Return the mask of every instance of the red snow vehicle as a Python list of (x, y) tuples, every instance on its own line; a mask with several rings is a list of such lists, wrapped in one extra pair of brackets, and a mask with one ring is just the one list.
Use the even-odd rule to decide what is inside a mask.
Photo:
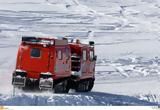
[(20, 46), (18, 51), (17, 58), (16, 68), (13, 74), (12, 81), (12, 83), (14, 87), (18, 87), (24, 89), (33, 89), (38, 88), (43, 90), (45, 89), (49, 89), (54, 90), (55, 93), (67, 93), (71, 88), (82, 92), (90, 91), (93, 87), (94, 83), (94, 79), (95, 68), (96, 58), (94, 50), (94, 42), (90, 42), (89, 44), (81, 44), (80, 42), (76, 42), (68, 43), (68, 41), (66, 38), (62, 39), (46, 38), (26, 37), (22, 37), (22, 42)]

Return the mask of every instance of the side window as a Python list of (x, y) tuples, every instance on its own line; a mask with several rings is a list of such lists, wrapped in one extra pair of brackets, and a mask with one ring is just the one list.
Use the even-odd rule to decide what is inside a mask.
[(86, 61), (87, 59), (87, 51), (85, 50), (83, 50), (83, 60)]
[(70, 54), (69, 55), (69, 50), (70, 49), (66, 48), (66, 59), (69, 60)]
[(41, 52), (40, 49), (36, 48), (32, 48), (30, 54), (31, 57), (38, 58), (41, 56)]
[(90, 50), (90, 60), (93, 61), (94, 55), (94, 51), (92, 50)]
[(62, 60), (62, 50), (57, 50), (57, 58), (60, 60)]

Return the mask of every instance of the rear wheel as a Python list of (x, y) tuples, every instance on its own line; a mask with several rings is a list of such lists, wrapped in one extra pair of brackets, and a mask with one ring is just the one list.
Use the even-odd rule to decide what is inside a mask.
[(77, 91), (75, 92), (87, 92), (91, 91), (94, 85), (94, 80), (92, 79), (88, 79), (90, 80), (86, 80), (82, 81), (84, 80), (77, 82), (75, 90)]
[(68, 81), (69, 80), (65, 80), (63, 81), (58, 83), (54, 85), (54, 93), (68, 93), (70, 89), (70, 87)]
[(87, 91), (89, 91), (87, 92), (91, 91), (94, 85), (94, 79), (91, 79), (89, 82), (89, 86)]
[(75, 87), (76, 92), (86, 92), (87, 87), (87, 83), (85, 82), (78, 82), (77, 85), (76, 89)]

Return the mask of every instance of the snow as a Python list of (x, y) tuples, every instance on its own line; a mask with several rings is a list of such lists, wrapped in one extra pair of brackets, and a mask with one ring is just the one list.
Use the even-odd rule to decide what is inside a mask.
[(82, 93), (80, 94), (74, 93), (66, 95), (60, 94), (62, 95), (52, 95), (48, 96), (26, 95), (20, 95), (12, 96), (4, 95), (0, 95), (0, 103), (3, 105), (34, 105), (38, 106), (38, 105), (42, 106), (53, 105), (59, 106), (68, 105), (104, 105), (152, 105), (152, 106), (157, 104), (155, 103), (151, 103), (146, 101), (140, 100), (136, 98), (127, 96), (119, 95), (109, 94), (101, 92), (94, 92), (90, 93)]
[[(160, 4), (159, 0), (98, 0), (100, 1), (92, 0), (4, 0), (0, 0), (0, 75), (0, 105), (75, 105), (151, 105), (160, 105), (160, 58), (159, 60), (160, 53), (159, 49), (160, 45), (159, 40), (160, 42), (160, 10)], [(95, 47), (98, 58), (96, 66), (96, 78), (95, 85), (91, 93), (76, 93), (72, 91), (68, 94), (56, 94), (43, 92), (41, 93), (34, 92), (32, 93), (28, 93), (18, 90), (15, 96), (12, 96), (13, 89), (11, 82), (12, 74), (14, 70), (16, 62), (16, 56), (19, 44), (22, 36), (40, 36), (44, 37), (49, 36), (60, 37), (69, 36), (75, 38), (79, 38), (85, 42), (91, 40), (95, 41)], [(91, 31), (91, 36), (87, 37), (88, 31)]]

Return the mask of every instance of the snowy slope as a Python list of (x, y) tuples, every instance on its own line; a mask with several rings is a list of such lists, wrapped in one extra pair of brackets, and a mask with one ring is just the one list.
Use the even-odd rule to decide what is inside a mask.
[[(160, 43), (159, 44), (160, 38), (160, 15), (160, 4), (159, 0), (98, 0), (35, 0), (0, 0), (0, 78), (0, 104), (11, 105), (41, 105), (39, 104), (48, 105), (147, 105), (160, 104), (160, 58), (159, 60), (160, 53), (159, 49)], [(71, 93), (68, 95), (54, 95), (50, 92), (48, 96), (44, 93), (40, 93), (32, 95), (24, 92), (20, 92), (14, 97), (12, 97), (12, 93), (11, 76), (15, 66), (16, 54), (22, 35), (43, 36), (54, 36), (58, 37), (65, 36), (71, 36), (75, 38), (80, 38), (84, 41), (93, 40), (96, 42), (96, 54), (98, 55), (98, 59), (96, 69), (96, 80), (93, 92), (85, 94), (79, 93)], [(94, 31), (94, 35), (90, 38), (86, 37), (88, 31)], [(19, 102), (20, 98), (24, 100), (22, 103)], [(103, 96), (103, 101), (99, 99)], [(140, 101), (145, 100), (147, 101)]]
[(79, 94), (77, 93), (73, 93), (66, 95), (60, 94), (62, 95), (56, 95), (56, 94), (48, 96), (26, 95), (17, 95), (13, 97), (5, 95), (0, 95), (0, 104), (5, 105), (36, 105), (43, 106), (54, 105), (58, 106), (71, 105), (80, 105), (82, 106), (93, 105), (91, 106), (95, 105), (99, 106), (100, 105), (120, 105), (148, 105), (153, 106), (158, 104), (156, 103), (151, 103), (147, 101), (140, 100), (136, 98), (127, 96), (119, 95), (109, 94), (101, 92), (92, 92), (90, 93), (83, 93)]

